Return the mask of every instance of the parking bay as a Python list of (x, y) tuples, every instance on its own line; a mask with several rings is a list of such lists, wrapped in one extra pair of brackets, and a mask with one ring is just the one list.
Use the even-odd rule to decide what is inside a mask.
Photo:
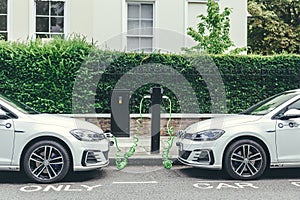
[(155, 198), (164, 199), (252, 199), (299, 199), (300, 195), (300, 169), (281, 169), (271, 170), (261, 179), (253, 181), (247, 181), (227, 180), (222, 172), (216, 171), (201, 170), (184, 166), (175, 166), (171, 170), (167, 170), (159, 166), (129, 166), (125, 169), (120, 171), (111, 166), (98, 171), (77, 173), (67, 178), (64, 182), (52, 184), (36, 184), (26, 182), (19, 174), (10, 172), (6, 173), (0, 172), (0, 180), (1, 184), (0, 188), (2, 199), (38, 199), (42, 196), (48, 199), (138, 199), (151, 199)]

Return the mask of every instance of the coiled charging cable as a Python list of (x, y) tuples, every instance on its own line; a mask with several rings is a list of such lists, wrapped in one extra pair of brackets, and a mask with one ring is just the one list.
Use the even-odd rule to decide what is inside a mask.
[(169, 118), (167, 124), (168, 139), (164, 141), (165, 143), (164, 149), (163, 152), (163, 164), (166, 169), (171, 169), (173, 165), (173, 163), (169, 158), (169, 153), (174, 141), (175, 135), (173, 134), (174, 132), (174, 128), (172, 125), (170, 128), (170, 124), (172, 115), (172, 103), (170, 98), (166, 96), (163, 96), (164, 99), (168, 99), (169, 103)]
[(138, 126), (137, 126), (135, 134), (133, 136), (134, 140), (133, 144), (130, 148), (129, 151), (124, 154), (122, 159), (121, 155), (121, 151), (118, 145), (118, 144), (117, 140), (115, 136), (113, 136), (117, 150), (116, 155), (115, 153), (116, 161), (116, 165), (119, 170), (121, 170), (125, 168), (127, 166), (128, 162), (128, 158), (132, 156), (135, 152), (137, 145), (138, 147), (138, 142), (139, 140), (137, 136), (138, 135), (140, 134), (140, 130), (142, 121), (142, 108), (143, 100), (147, 98), (149, 98), (149, 96), (144, 96), (140, 102), (139, 108), (140, 114), (140, 115), (139, 119), (136, 120)]

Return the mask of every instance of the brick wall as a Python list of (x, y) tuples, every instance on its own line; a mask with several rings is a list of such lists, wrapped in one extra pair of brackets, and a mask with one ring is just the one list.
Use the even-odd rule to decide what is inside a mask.
[[(208, 119), (217, 115), (201, 114), (173, 114), (171, 120), (169, 124), (169, 127), (173, 126), (176, 133), (179, 130), (185, 129), (187, 127), (192, 124), (203, 120)], [(72, 115), (66, 115), (69, 116), (90, 122), (98, 126), (104, 131), (110, 131), (110, 114), (76, 114)], [(143, 114), (142, 117), (142, 121), (140, 130), (140, 134), (143, 135), (147, 134), (151, 135), (151, 118), (150, 114)], [(130, 133), (132, 134), (136, 133), (138, 125), (137, 120), (141, 117), (137, 114), (131, 114), (130, 117)], [(160, 122), (161, 124), (161, 135), (167, 135), (167, 123), (169, 119), (169, 115), (167, 114), (163, 114), (162, 113)]]

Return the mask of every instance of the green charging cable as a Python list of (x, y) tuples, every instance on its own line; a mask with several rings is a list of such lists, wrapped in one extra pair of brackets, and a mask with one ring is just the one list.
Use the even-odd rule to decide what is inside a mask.
[[(146, 98), (150, 98), (146, 96), (140, 101), (139, 110), (140, 108), (140, 116), (138, 120), (137, 121), (138, 126), (137, 127), (136, 132), (133, 136), (134, 140), (133, 144), (130, 148), (129, 151), (124, 154), (122, 159), (120, 154), (121, 152), (120, 147), (119, 149), (117, 138), (113, 136), (117, 150), (116, 155), (115, 153), (116, 161), (116, 165), (119, 170), (123, 169), (127, 166), (128, 162), (128, 158), (132, 156), (135, 152), (139, 140), (137, 136), (138, 135), (140, 134), (140, 130), (142, 121), (142, 108), (143, 100)], [(169, 153), (174, 141), (175, 136), (173, 135), (174, 131), (174, 127), (172, 125), (170, 128), (170, 124), (172, 115), (172, 104), (171, 99), (165, 96), (163, 97), (169, 100), (169, 119), (167, 123), (167, 131), (169, 136), (167, 140), (163, 142), (165, 142), (165, 144), (163, 152), (163, 164), (166, 169), (171, 169), (173, 164), (173, 163), (169, 158)]]
[(147, 97), (143, 97), (141, 101), (140, 102), (139, 108), (140, 110), (140, 116), (138, 120), (137, 121), (138, 126), (137, 127), (136, 132), (133, 136), (134, 140), (133, 144), (130, 148), (128, 152), (126, 152), (123, 156), (123, 158), (121, 158), (121, 154), (120, 156), (121, 151), (118, 145), (118, 144), (117, 140), (115, 136), (113, 136), (117, 150), (116, 155), (115, 153), (116, 161), (116, 165), (119, 170), (121, 170), (125, 168), (127, 166), (128, 162), (128, 158), (132, 156), (135, 152), (137, 145), (138, 147), (138, 142), (139, 140), (137, 136), (138, 135), (140, 134), (140, 130), (142, 121), (142, 106), (143, 100)]
[(167, 123), (167, 131), (169, 136), (167, 140), (163, 141), (165, 142), (165, 144), (163, 152), (163, 164), (166, 169), (171, 169), (173, 165), (173, 163), (169, 158), (169, 153), (174, 141), (175, 135), (173, 135), (174, 131), (174, 127), (172, 126), (170, 127), (169, 125), (171, 121), (172, 113), (172, 103), (170, 98), (166, 96), (163, 97), (169, 100), (169, 119)]

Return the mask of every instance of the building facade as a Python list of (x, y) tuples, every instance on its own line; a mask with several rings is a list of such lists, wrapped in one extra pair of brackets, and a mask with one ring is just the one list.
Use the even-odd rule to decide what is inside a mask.
[[(175, 52), (179, 52), (182, 47), (190, 47), (196, 45), (187, 34), (187, 27), (196, 27), (198, 22), (197, 15), (206, 13), (206, 0), (96, 0), (0, 0), (0, 34), (2, 38), (12, 41), (40, 38), (50, 38), (56, 36), (67, 37), (73, 34), (80, 34), (86, 36), (87, 40), (96, 42), (101, 47), (113, 50), (130, 51), (142, 50), (148, 52), (158, 51)], [(231, 21), (231, 38), (237, 47), (243, 47), (247, 46), (247, 0), (218, 0), (221, 9), (227, 7), (232, 8)]]

